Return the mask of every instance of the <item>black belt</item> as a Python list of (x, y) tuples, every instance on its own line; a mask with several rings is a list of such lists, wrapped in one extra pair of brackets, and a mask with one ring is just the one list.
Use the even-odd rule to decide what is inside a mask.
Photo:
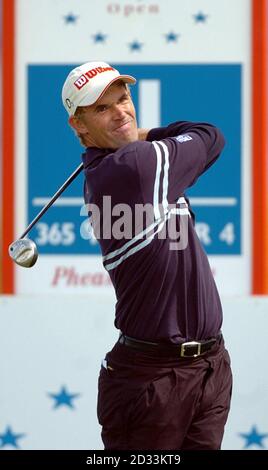
[(220, 333), (217, 337), (202, 341), (191, 341), (178, 344), (172, 344), (154, 343), (135, 339), (131, 337), (121, 334), (119, 339), (119, 343), (137, 350), (145, 352), (152, 352), (158, 355), (186, 357), (196, 357), (201, 355), (205, 353), (211, 349), (220, 339), (222, 336)]

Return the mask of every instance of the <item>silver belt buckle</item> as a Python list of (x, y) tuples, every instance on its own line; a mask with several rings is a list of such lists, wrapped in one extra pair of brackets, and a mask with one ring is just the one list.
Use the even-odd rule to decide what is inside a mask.
[[(201, 353), (201, 344), (200, 342), (192, 341), (190, 342), (186, 342), (181, 344), (181, 352), (180, 356), (183, 357), (196, 357), (200, 355)], [(190, 356), (185, 356), (185, 348), (188, 346), (197, 346), (197, 353)]]

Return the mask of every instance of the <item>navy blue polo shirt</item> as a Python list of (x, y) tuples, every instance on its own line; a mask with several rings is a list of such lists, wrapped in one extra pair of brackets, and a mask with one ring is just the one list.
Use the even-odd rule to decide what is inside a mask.
[(88, 207), (94, 232), (100, 244), (104, 266), (109, 274), (115, 290), (117, 299), (114, 325), (126, 335), (146, 341), (179, 343), (183, 341), (207, 339), (218, 334), (222, 323), (222, 307), (207, 257), (196, 234), (194, 226), (194, 215), (184, 192), (216, 161), (224, 145), (224, 138), (218, 129), (207, 123), (177, 122), (164, 128), (151, 129), (146, 141), (137, 141), (117, 150), (87, 148), (83, 158), (85, 176), (84, 197)]

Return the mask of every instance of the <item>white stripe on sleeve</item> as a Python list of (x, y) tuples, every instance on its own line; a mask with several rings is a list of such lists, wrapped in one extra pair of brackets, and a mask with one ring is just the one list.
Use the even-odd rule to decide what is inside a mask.
[(160, 218), (159, 202), (159, 198), (160, 178), (162, 162), (162, 158), (161, 151), (159, 147), (156, 142), (152, 142), (153, 145), (156, 153), (157, 163), (155, 180), (154, 185), (153, 203), (154, 209), (154, 215), (156, 220)]

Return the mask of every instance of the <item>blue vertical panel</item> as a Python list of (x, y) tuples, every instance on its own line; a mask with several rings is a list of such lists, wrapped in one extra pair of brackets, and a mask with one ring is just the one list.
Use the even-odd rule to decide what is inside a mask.
[[(138, 80), (138, 84), (132, 88), (132, 95), (139, 119), (138, 93), (140, 80), (152, 79), (160, 81), (161, 126), (177, 120), (205, 121), (212, 123), (221, 128), (226, 138), (226, 147), (220, 159), (188, 192), (197, 216), (197, 231), (208, 254), (238, 255), (241, 251), (241, 68), (240, 64), (156, 65), (129, 65), (118, 65), (120, 72), (134, 75)], [(61, 102), (61, 88), (67, 74), (76, 64), (70, 66), (54, 65), (29, 65), (28, 70), (28, 213), (29, 222), (42, 207), (36, 205), (36, 198), (49, 198), (67, 178), (81, 161), (81, 147), (67, 123), (67, 114)], [(39, 253), (60, 254), (99, 254), (99, 248), (95, 241), (84, 240), (80, 235), (80, 225), (86, 218), (80, 215), (81, 206), (77, 205), (51, 207), (30, 235), (37, 242)], [(83, 196), (83, 175), (80, 176), (63, 195), (74, 200)]]

